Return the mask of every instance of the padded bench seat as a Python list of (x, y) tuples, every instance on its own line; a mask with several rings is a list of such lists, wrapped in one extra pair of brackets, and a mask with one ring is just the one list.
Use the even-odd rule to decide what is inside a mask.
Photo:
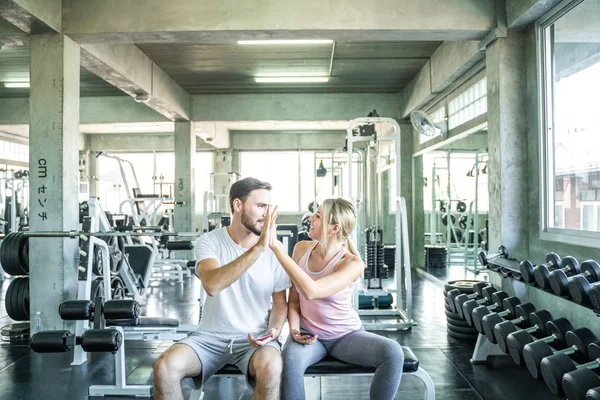
[[(372, 367), (364, 367), (339, 361), (329, 356), (319, 362), (307, 368), (304, 376), (313, 377), (355, 375), (373, 375), (377, 368)], [(402, 346), (405, 356), (403, 368), (403, 373), (413, 375), (422, 381), (425, 386), (425, 391), (424, 400), (435, 400), (435, 388), (430, 376), (423, 368), (419, 368), (419, 362), (410, 348)], [(215, 374), (215, 376), (241, 376), (242, 374), (238, 368), (232, 365), (226, 365)], [(193, 390), (189, 400), (203, 400), (203, 395), (202, 390)]]
[(179, 320), (173, 318), (157, 317), (137, 317), (139, 318), (126, 319), (106, 320), (106, 326), (125, 326), (148, 327), (179, 327)]

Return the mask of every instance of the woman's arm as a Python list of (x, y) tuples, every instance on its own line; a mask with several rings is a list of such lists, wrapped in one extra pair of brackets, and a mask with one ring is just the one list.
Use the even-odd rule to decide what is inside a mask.
[(293, 255), (294, 259), (290, 258), (282, 247), (276, 246), (272, 247), (274, 253), (294, 284), (296, 288), (303, 296), (309, 300), (328, 297), (339, 292), (357, 279), (363, 273), (364, 265), (359, 258), (350, 254), (341, 260), (335, 272), (321, 279), (314, 281), (302, 270), (294, 260), (298, 258), (298, 254), (301, 248), (306, 248), (306, 245), (301, 242), (295, 246)]
[(313, 344), (317, 340), (318, 336), (316, 335), (311, 335), (301, 334), (300, 329), (300, 309), (299, 296), (294, 286), (293, 285), (290, 289), (288, 301), (288, 322), (290, 329), (290, 335), (294, 341), (299, 343), (308, 345)]

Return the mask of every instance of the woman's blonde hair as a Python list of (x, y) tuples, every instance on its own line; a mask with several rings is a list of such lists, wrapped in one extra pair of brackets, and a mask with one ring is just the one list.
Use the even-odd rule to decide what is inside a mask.
[(349, 251), (351, 253), (358, 256), (360, 256), (348, 238), (356, 226), (357, 217), (355, 208), (351, 202), (341, 198), (337, 198), (333, 199), (326, 199), (322, 205), (322, 218), (323, 236), (320, 245), (322, 251), (325, 252), (327, 248), (327, 233), (331, 225), (339, 225), (339, 230), (337, 234), (338, 239), (342, 241)]

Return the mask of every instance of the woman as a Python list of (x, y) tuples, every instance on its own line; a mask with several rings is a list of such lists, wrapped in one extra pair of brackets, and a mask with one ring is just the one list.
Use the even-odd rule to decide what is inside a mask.
[(325, 200), (312, 217), (309, 237), (314, 241), (301, 241), (295, 247), (291, 259), (276, 239), (275, 228), (276, 210), (269, 218), (272, 231), (270, 242), (273, 251), (293, 282), (288, 301), (288, 318), (291, 339), (287, 340), (283, 353), (282, 399), (286, 400), (305, 399), (303, 376), (307, 367), (330, 355), (339, 360), (349, 363), (377, 368), (370, 388), (370, 399), (393, 399), (399, 386), (403, 367), (404, 355), (401, 347), (396, 341), (365, 331), (358, 315), (352, 305), (354, 287), (364, 268), (364, 264), (348, 238), (356, 225), (356, 214), (353, 205), (343, 198)]

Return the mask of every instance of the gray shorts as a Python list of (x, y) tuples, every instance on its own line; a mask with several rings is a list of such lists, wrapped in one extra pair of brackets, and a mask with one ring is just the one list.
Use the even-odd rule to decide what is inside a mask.
[[(205, 382), (220, 369), (226, 365), (234, 365), (244, 374), (247, 383), (250, 388), (254, 388), (255, 382), (254, 378), (249, 376), (248, 371), (249, 364), (252, 354), (261, 347), (255, 347), (249, 344), (246, 336), (240, 337), (233, 339), (228, 339), (216, 334), (207, 332), (197, 331), (176, 343), (179, 344), (184, 344), (192, 348), (196, 353), (202, 365), (202, 372), (201, 376), (191, 377), (187, 377), (183, 380), (194, 389), (200, 389)], [(281, 353), (281, 345), (277, 340), (273, 340), (265, 345), (276, 349)]]

